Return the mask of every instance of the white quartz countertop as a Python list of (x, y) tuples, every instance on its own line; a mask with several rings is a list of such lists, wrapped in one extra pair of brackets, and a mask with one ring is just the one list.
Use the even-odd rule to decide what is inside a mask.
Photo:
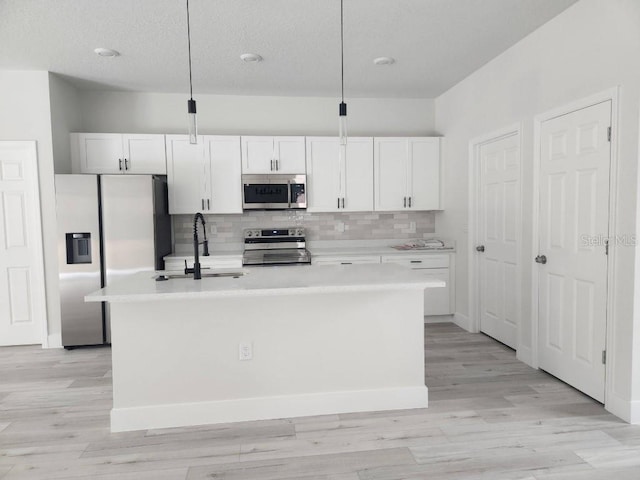
[(418, 255), (427, 254), (446, 254), (454, 252), (454, 248), (419, 249), (398, 250), (390, 246), (354, 246), (316, 247), (308, 248), (313, 256), (351, 255)]
[[(370, 255), (403, 255), (444, 254), (455, 253), (455, 248), (450, 242), (445, 242), (445, 248), (422, 249), (418, 248), (414, 249), (400, 250), (391, 247), (394, 245), (399, 245), (408, 242), (405, 240), (391, 240), (357, 241), (328, 241), (308, 242), (307, 247), (312, 256)], [(243, 245), (239, 244), (227, 247), (223, 250), (210, 247), (210, 257), (219, 258), (241, 257), (243, 253)], [(164, 256), (165, 260), (186, 260), (189, 262), (193, 262), (194, 257), (192, 252), (179, 252)]]
[(279, 266), (243, 268), (244, 275), (237, 278), (231, 277), (206, 277), (197, 281), (190, 278), (174, 278), (164, 281), (156, 281), (159, 272), (142, 272), (134, 274), (100, 290), (87, 295), (84, 301), (91, 302), (107, 301), (112, 302), (129, 302), (179, 299), (266, 296), (330, 293), (403, 289), (420, 289), (445, 287), (445, 281), (426, 278), (415, 271), (402, 266), (391, 264), (369, 264), (371, 265), (327, 266)]

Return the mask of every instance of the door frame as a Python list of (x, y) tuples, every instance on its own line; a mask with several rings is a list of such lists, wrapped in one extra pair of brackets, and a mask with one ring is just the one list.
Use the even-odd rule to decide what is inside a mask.
[[(540, 146), (542, 123), (564, 115), (611, 100), (611, 125), (612, 129), (610, 151), (608, 232), (609, 236), (615, 235), (618, 185), (618, 161), (619, 87), (615, 87), (572, 102), (534, 116), (534, 146), (532, 181), (533, 181), (532, 248), (530, 257), (532, 262), (539, 250), (540, 181), (541, 150)], [(605, 350), (610, 353), (607, 357), (605, 368), (605, 406), (613, 395), (612, 383), (606, 380), (612, 377), (615, 359), (611, 353), (615, 351), (613, 329), (614, 308), (613, 295), (615, 288), (615, 269), (617, 250), (615, 242), (610, 242), (607, 265), (606, 330)], [(530, 365), (535, 368), (539, 368), (539, 351), (538, 347), (539, 323), (539, 310), (538, 306), (539, 292), (538, 284), (539, 280), (538, 269), (533, 266), (531, 275), (532, 287), (531, 297), (532, 307), (531, 335), (532, 340)]]
[[(518, 214), (521, 222), (517, 234), (517, 255), (518, 261), (517, 274), (522, 285), (522, 225), (523, 213), (522, 202), (523, 198), (522, 165), (523, 154), (522, 149), (522, 123), (516, 123), (472, 139), (469, 143), (469, 199), (468, 203), (469, 215), (468, 239), (469, 249), (469, 274), (468, 278), (469, 300), (469, 310), (470, 314), (468, 330), (474, 333), (480, 332), (480, 303), (479, 299), (480, 275), (478, 256), (475, 252), (475, 245), (479, 243), (480, 221), (480, 205), (478, 201), (480, 193), (481, 178), (480, 157), (480, 151), (482, 146), (511, 136), (518, 135), (519, 141), (519, 203)], [(521, 320), (522, 314), (522, 299), (519, 293), (518, 304)], [(519, 350), (521, 325), (518, 325), (518, 343), (517, 347)]]

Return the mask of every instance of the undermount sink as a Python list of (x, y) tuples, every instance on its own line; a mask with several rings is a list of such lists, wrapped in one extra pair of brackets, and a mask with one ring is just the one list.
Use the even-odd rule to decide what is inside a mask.
[[(231, 272), (205, 272), (201, 273), (202, 278), (209, 277), (215, 278), (226, 277), (239, 278), (247, 273), (243, 271), (233, 271)], [(154, 279), (157, 281), (165, 281), (171, 279), (193, 279), (193, 274), (177, 273), (167, 273), (159, 275)]]

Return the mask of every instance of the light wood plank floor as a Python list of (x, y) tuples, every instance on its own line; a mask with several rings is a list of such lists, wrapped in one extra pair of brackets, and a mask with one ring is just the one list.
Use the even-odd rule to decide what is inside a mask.
[(627, 425), (606, 412), (602, 406), (543, 372), (536, 371), (517, 361), (511, 350), (483, 335), (468, 333), (451, 324), (427, 324), (425, 358), (430, 398), (429, 409), (387, 412), (364, 413), (110, 434), (108, 426), (111, 401), (110, 354), (109, 348), (83, 349), (69, 351), (22, 347), (0, 348), (0, 479), (188, 479), (245, 479), (370, 480), (424, 479), (559, 480), (640, 479), (640, 427)]

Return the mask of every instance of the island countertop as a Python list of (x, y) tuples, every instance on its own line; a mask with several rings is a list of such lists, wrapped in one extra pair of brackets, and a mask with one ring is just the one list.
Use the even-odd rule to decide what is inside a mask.
[(142, 272), (136, 273), (114, 284), (87, 295), (84, 301), (91, 302), (134, 302), (169, 299), (191, 298), (241, 297), (343, 292), (368, 291), (398, 289), (420, 289), (445, 287), (445, 281), (423, 278), (414, 271), (398, 265), (390, 264), (370, 264), (372, 265), (326, 266), (279, 266), (244, 268), (234, 271), (242, 271), (244, 275), (237, 277), (205, 277), (197, 281), (190, 278), (174, 278), (164, 281), (155, 281), (159, 274), (177, 272)]

